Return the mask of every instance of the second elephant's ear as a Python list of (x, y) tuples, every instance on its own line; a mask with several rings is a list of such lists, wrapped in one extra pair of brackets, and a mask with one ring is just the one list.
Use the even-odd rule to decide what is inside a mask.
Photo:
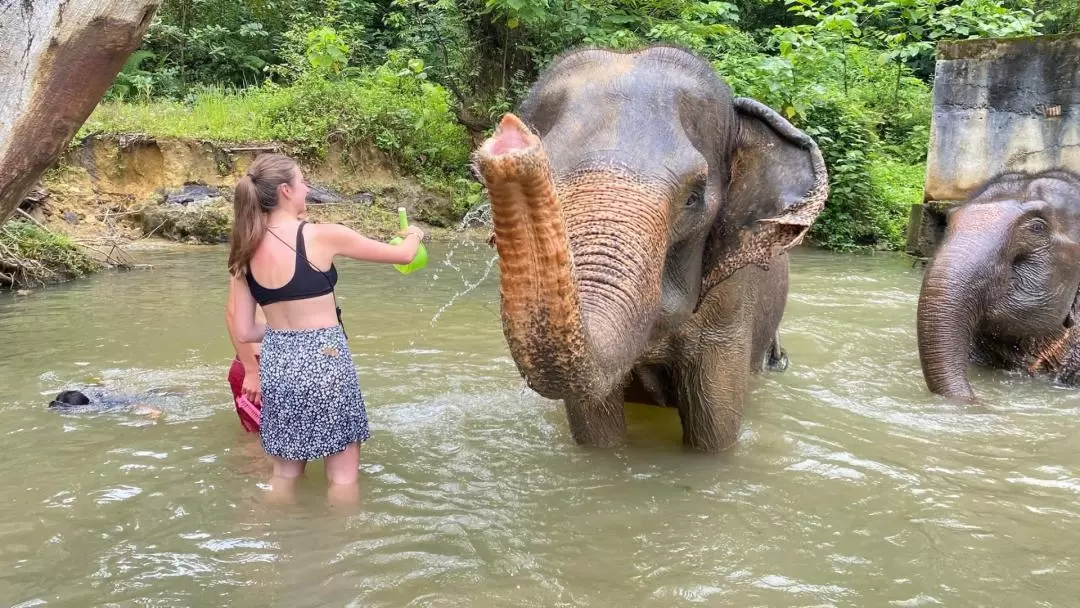
[(783, 252), (800, 243), (823, 208), (829, 193), (828, 176), (824, 161), (816, 143), (770, 108), (752, 99), (736, 98), (734, 104), (737, 131), (730, 165), (731, 175), (724, 206), (720, 213), (721, 218), (739, 217), (743, 219), (740, 226), (719, 226), (714, 228), (701, 291), (702, 296), (719, 283), (744, 266), (755, 264), (767, 269), (770, 261)]

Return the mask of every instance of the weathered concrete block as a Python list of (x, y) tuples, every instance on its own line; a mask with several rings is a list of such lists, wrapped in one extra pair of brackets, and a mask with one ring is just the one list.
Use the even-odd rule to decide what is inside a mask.
[(995, 175), (1004, 171), (1064, 168), (1080, 171), (1080, 34), (1060, 37), (1039, 37), (1010, 40), (977, 40), (942, 43), (938, 45), (933, 97), (933, 113), (925, 190), (925, 200), (962, 200), (973, 189)]

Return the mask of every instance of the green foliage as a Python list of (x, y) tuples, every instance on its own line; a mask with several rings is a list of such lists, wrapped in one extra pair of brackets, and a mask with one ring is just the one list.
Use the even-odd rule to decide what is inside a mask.
[(274, 99), (267, 90), (254, 88), (238, 91), (227, 91), (221, 88), (201, 87), (190, 93), (185, 101), (159, 100), (143, 103), (106, 102), (99, 105), (81, 128), (74, 141), (96, 132), (120, 133), (137, 132), (159, 137), (189, 137), (225, 141), (263, 141), (271, 139), (267, 114)]
[(400, 167), (410, 173), (446, 176), (460, 174), (467, 162), (470, 149), (466, 133), (449, 112), (450, 100), (446, 90), (423, 79), (422, 65), (401, 55), (387, 64), (347, 80), (329, 80), (314, 74), (306, 75), (289, 88), (267, 89), (271, 99), (264, 117), (270, 138), (297, 142), (305, 154), (322, 155), (331, 136), (343, 137), (346, 143), (368, 141), (390, 154)]
[(193, 93), (187, 103), (165, 100), (146, 103), (105, 103), (99, 106), (83, 126), (79, 136), (94, 132), (140, 132), (155, 136), (193, 137), (224, 141), (278, 140), (291, 143), (298, 154), (313, 157), (323, 156), (332, 137), (348, 143), (371, 143), (387, 153), (406, 172), (437, 179), (462, 175), (470, 149), (466, 133), (449, 112), (449, 95), (439, 86), (426, 80), (422, 62), (399, 53), (388, 64), (341, 79), (329, 79), (317, 70), (303, 76), (287, 87), (269, 84), (236, 92), (207, 88)]
[(136, 97), (145, 101), (149, 99), (155, 87), (154, 72), (143, 69), (143, 65), (149, 60), (153, 59), (157, 56), (151, 51), (142, 49), (134, 52), (125, 63), (106, 95), (106, 99), (116, 99), (122, 101), (126, 99), (132, 99)]
[(1044, 32), (1048, 34), (1063, 34), (1073, 32), (1080, 32), (1080, 3), (1075, 0), (1045, 0), (1038, 3), (1041, 9), (1035, 16), (1043, 26)]
[(321, 27), (307, 33), (306, 56), (312, 67), (321, 71), (327, 71), (337, 74), (344, 68), (348, 58), (349, 47), (331, 27)]
[[(896, 192), (909, 192), (890, 176), (913, 177), (917, 172), (898, 170), (923, 164), (928, 145), (933, 48), (939, 40), (1062, 32), (1080, 29), (1080, 7), (1071, 0), (572, 0), (165, 0), (140, 50), (122, 71), (108, 99), (138, 102), (132, 107), (105, 104), (92, 119), (100, 127), (152, 123), (152, 132), (176, 131), (226, 139), (288, 138), (309, 154), (323, 154), (328, 137), (373, 141), (410, 171), (454, 183), (460, 201), (477, 196), (465, 175), (469, 139), (487, 131), (501, 114), (515, 108), (539, 73), (558, 54), (581, 44), (626, 50), (653, 43), (676, 44), (709, 59), (737, 94), (763, 101), (818, 139), (833, 177), (833, 194), (814, 234), (827, 247), (896, 246), (903, 220)], [(177, 99), (181, 104), (147, 100)]]
[(887, 157), (873, 158), (870, 167), (870, 177), (873, 188), (878, 197), (877, 208), (880, 215), (880, 226), (885, 241), (894, 248), (902, 248), (906, 235), (907, 221), (911, 207), (923, 203), (926, 166), (922, 163), (910, 164)]
[(873, 147), (876, 138), (872, 130), (863, 123), (856, 114), (836, 100), (820, 100), (806, 108), (804, 131), (818, 143), (829, 171), (831, 198), (812, 229), (811, 236), (827, 247), (835, 249), (848, 249), (858, 246), (872, 246), (883, 240), (883, 225), (888, 218), (882, 216), (879, 198), (870, 181), (870, 158), (867, 151)]

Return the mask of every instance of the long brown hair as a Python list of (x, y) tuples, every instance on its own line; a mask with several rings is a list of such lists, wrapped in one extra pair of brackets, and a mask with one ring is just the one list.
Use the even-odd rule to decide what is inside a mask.
[(255, 159), (244, 176), (236, 184), (233, 197), (234, 219), (228, 262), (229, 272), (234, 276), (241, 276), (245, 274), (249, 263), (267, 230), (267, 217), (270, 211), (276, 207), (278, 202), (278, 189), (281, 184), (291, 183), (297, 166), (296, 162), (285, 156), (278, 154), (262, 154)]

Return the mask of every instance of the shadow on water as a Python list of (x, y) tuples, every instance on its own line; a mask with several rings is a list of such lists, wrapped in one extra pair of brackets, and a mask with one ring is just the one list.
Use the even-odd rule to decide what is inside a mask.
[[(342, 262), (339, 290), (374, 433), (362, 450), (361, 507), (345, 516), (327, 507), (321, 465), (312, 465), (291, 506), (268, 505), (263, 498), (267, 472), (257, 439), (240, 431), (224, 378), (232, 354), (223, 328), (225, 250), (210, 248), (147, 253), (153, 272), (103, 275), (18, 298), (0, 296), (0, 432), (7, 451), (2, 473), (10, 490), (0, 502), (0, 596), (13, 605), (446, 606), (501, 605), (551, 606), (678, 605), (800, 606), (1069, 605), (1074, 601), (1080, 466), (1077, 394), (1017, 375), (979, 371), (974, 384), (987, 406), (959, 409), (925, 393), (913, 338), (915, 306), (921, 274), (902, 258), (840, 256), (802, 250), (794, 255), (791, 293), (783, 330), (792, 368), (753, 380), (740, 443), (722, 456), (683, 450), (676, 412), (637, 406), (629, 408), (629, 443), (612, 451), (578, 448), (570, 439), (561, 405), (525, 391), (501, 335), (494, 253), (481, 238), (432, 244), (429, 269), (404, 277), (389, 267)], [(45, 403), (65, 386), (92, 382), (130, 392), (169, 387), (184, 393), (165, 402), (166, 417), (156, 423), (120, 414), (61, 416), (46, 410)]]

